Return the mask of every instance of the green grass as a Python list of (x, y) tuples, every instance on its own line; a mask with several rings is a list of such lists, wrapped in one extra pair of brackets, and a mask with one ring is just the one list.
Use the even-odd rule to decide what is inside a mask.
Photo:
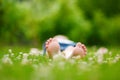
[[(81, 59), (73, 59), (65, 60), (61, 58), (60, 59), (50, 60), (45, 56), (39, 55), (37, 56), (33, 55), (27, 55), (27, 60), (24, 64), (22, 63), (23, 59), (23, 55), (27, 53), (28, 54), (30, 50), (30, 47), (2, 47), (0, 51), (0, 80), (119, 80), (120, 78), (119, 73), (120, 75), (120, 55), (120, 51), (117, 50), (120, 50), (115, 48), (110, 49), (109, 48), (107, 53), (103, 55), (103, 59), (102, 62), (98, 62), (98, 58), (99, 57), (95, 56), (95, 52), (96, 52), (98, 48), (94, 47), (88, 48), (88, 53), (85, 58)], [(6, 61), (6, 63), (4, 59), (6, 58), (5, 56), (9, 57), (10, 60)], [(116, 60), (116, 55), (119, 59)], [(12, 51), (8, 50), (11, 49)], [(10, 61), (11, 59), (11, 63)], [(20, 53), (21, 52), (23, 53)]]

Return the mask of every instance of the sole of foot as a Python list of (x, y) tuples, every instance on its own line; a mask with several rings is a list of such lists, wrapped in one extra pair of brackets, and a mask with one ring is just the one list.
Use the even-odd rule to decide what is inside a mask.
[(52, 59), (54, 55), (58, 54), (60, 51), (60, 46), (57, 40), (53, 38), (49, 38), (46, 42), (46, 46), (45, 44), (46, 50), (48, 53), (49, 58), (51, 58)]
[(85, 45), (80, 43), (79, 41), (74, 48), (73, 51), (72, 56), (76, 56), (80, 55), (81, 59), (82, 58), (86, 55), (87, 51), (87, 49)]
[(71, 46), (67, 47), (66, 49), (63, 53), (65, 54), (65, 58), (67, 59), (75, 57), (74, 58), (76, 57), (79, 58), (82, 58), (86, 55), (87, 51), (87, 50), (85, 45), (80, 43), (81, 42), (78, 42), (75, 47)]

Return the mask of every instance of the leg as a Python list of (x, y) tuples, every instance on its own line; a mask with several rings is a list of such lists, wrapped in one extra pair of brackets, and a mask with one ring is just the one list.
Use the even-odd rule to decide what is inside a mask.
[(60, 50), (60, 46), (58, 42), (55, 38), (51, 38), (47, 40), (45, 45), (46, 49), (47, 53), (48, 51), (49, 58), (53, 58), (53, 55), (58, 54)]
[(68, 59), (72, 57), (74, 48), (73, 46), (70, 46), (66, 48), (63, 52), (66, 59)]

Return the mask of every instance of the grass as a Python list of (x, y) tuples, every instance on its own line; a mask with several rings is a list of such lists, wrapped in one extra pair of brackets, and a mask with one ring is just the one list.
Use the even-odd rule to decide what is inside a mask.
[[(99, 48), (94, 47), (88, 48), (88, 53), (86, 57), (82, 59), (72, 59), (66, 60), (62, 58), (60, 58), (53, 60), (49, 60), (46, 56), (38, 55), (30, 55), (31, 51), (30, 47), (26, 48), (27, 47), (2, 47), (0, 51), (0, 80), (119, 80), (120, 78), (119, 73), (120, 75), (120, 51), (117, 50), (119, 49), (107, 49), (107, 51), (106, 52), (101, 54), (101, 53), (98, 52), (101, 55), (97, 55), (94, 53), (96, 53), (98, 49)], [(40, 52), (36, 52), (35, 54), (39, 53)], [(100, 62), (99, 59), (102, 59)], [(102, 56), (102, 57), (99, 56), (103, 55)]]

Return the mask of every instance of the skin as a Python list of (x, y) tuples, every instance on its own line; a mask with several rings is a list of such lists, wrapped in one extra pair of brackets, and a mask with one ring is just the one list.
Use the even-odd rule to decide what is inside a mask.
[(53, 58), (53, 55), (57, 54), (57, 52), (58, 54), (60, 50), (60, 46), (57, 40), (52, 38), (51, 38), (47, 40), (46, 45), (47, 46), (45, 46), (49, 56), (49, 58)]
[(84, 57), (86, 54), (86, 49), (85, 45), (80, 43), (79, 41), (73, 49), (73, 56), (81, 55), (79, 56)]
[[(87, 51), (87, 50), (84, 44), (82, 44), (79, 42), (78, 42), (75, 47), (71, 46), (69, 46), (69, 47), (64, 50), (66, 51), (62, 51), (67, 55), (64, 55), (68, 57), (65, 57), (68, 59), (74, 56), (76, 56), (80, 55), (81, 57), (81, 58), (85, 56)], [(60, 46), (56, 38), (49, 38), (46, 42), (45, 48), (46, 46), (46, 51), (48, 52), (49, 58), (51, 58), (52, 59), (54, 55), (59, 53), (60, 51)], [(68, 54), (69, 56), (67, 56)], [(70, 53), (70, 54), (69, 55), (69, 53)]]

